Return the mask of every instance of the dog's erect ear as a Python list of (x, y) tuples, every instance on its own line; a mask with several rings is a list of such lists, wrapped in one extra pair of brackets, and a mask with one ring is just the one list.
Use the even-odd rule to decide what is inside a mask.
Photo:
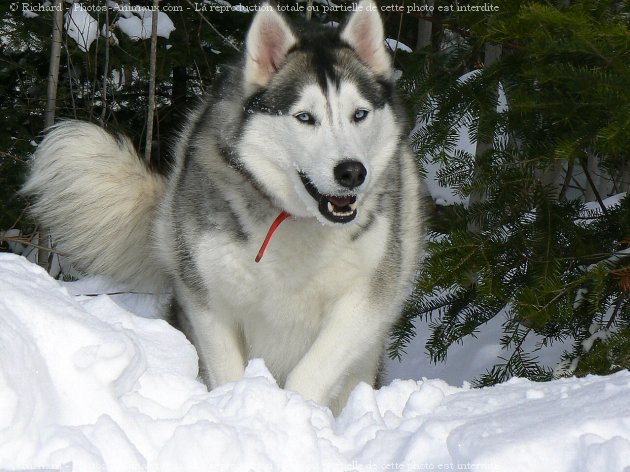
[(356, 9), (351, 15), (341, 34), (341, 38), (351, 46), (357, 53), (363, 62), (371, 68), (376, 73), (382, 75), (389, 75), (391, 71), (391, 62), (384, 43), (384, 33), (382, 21), (379, 14), (377, 5), (371, 0), (363, 0), (358, 5)]
[(247, 35), (246, 44), (245, 80), (250, 85), (256, 87), (263, 87), (267, 85), (284, 60), (288, 51), (297, 41), (289, 26), (278, 12), (267, 4), (263, 4), (263, 9), (259, 10), (254, 18)]

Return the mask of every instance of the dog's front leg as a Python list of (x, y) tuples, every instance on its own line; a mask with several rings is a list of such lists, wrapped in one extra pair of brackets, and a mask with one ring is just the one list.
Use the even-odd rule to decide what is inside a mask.
[(244, 372), (245, 359), (241, 333), (235, 321), (227, 316), (223, 316), (211, 307), (189, 296), (185, 298), (180, 296), (178, 301), (184, 312), (185, 318), (182, 328), (189, 339), (193, 342), (199, 357), (200, 375), (205, 383), (211, 388), (241, 379)]
[[(360, 380), (373, 383), (376, 376), (385, 337), (391, 326), (391, 315), (380, 301), (369, 298), (366, 290), (345, 297), (336, 303), (333, 309), (325, 319), (319, 334), (311, 347), (287, 377), (285, 388), (295, 391), (307, 398), (323, 405), (329, 405), (339, 402), (344, 403), (345, 399), (335, 398), (339, 395), (346, 396), (351, 388)], [(353, 386), (344, 385), (352, 378)]]

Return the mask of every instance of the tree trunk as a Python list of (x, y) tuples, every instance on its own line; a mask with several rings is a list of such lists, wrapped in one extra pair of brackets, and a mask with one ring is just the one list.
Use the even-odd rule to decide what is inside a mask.
[(625, 161), (623, 165), (619, 183), (618, 188), (618, 192), (630, 192), (630, 162)]
[(550, 188), (557, 199), (563, 196), (566, 173), (564, 166), (564, 161), (555, 158), (552, 165), (544, 170), (537, 176), (542, 183), (544, 185)]
[(57, 91), (62, 41), (63, 17), (63, 0), (55, 0), (54, 9), (52, 39), (47, 91), (47, 99), (44, 117), (44, 125), (46, 128), (54, 124)]
[[(484, 67), (490, 66), (500, 58), (502, 53), (502, 46), (489, 43), (485, 45), (484, 63)], [(486, 142), (482, 140), (478, 140), (476, 144), (475, 157), (475, 168), (477, 168), (478, 164), (485, 154), (493, 148), (493, 142)], [(473, 191), (469, 198), (469, 205), (481, 202), (485, 199), (485, 193), (481, 191)], [(479, 227), (477, 223), (470, 222), (468, 226), (469, 231), (474, 232), (479, 232)], [(497, 88), (494, 95), (498, 94), (498, 84), (496, 84)], [(484, 117), (479, 117), (481, 121)]]
[(151, 153), (153, 138), (153, 126), (155, 107), (155, 90), (156, 76), (157, 48), (157, 30), (158, 16), (159, 0), (153, 0), (152, 21), (151, 41), (150, 60), (149, 85), (148, 102), (147, 124), (145, 146), (145, 162), (149, 165), (151, 162)]
[[(44, 115), (44, 127), (48, 128), (53, 125), (55, 120), (56, 102), (61, 52), (63, 25), (63, 0), (55, 0), (54, 9), (52, 39), (47, 90), (47, 97)], [(50, 267), (52, 253), (44, 249), (39, 249), (38, 254), (38, 264), (48, 272)], [(39, 245), (45, 248), (51, 247), (50, 237), (47, 228), (40, 228), (39, 233)]]
[(109, 10), (107, 7), (105, 10), (105, 29), (106, 33), (105, 42), (105, 62), (103, 70), (102, 85), (102, 109), (101, 111), (100, 122), (103, 127), (105, 124), (107, 112), (107, 87), (109, 68), (109, 59), (111, 34), (109, 20)]
[[(432, 45), (433, 27), (432, 22), (422, 19), (418, 19), (418, 31), (417, 36), (416, 49), (420, 49)], [(422, 3), (423, 5), (432, 6), (434, 5), (434, 0), (424, 0)], [(431, 16), (428, 12), (426, 16)]]
[(585, 196), (587, 202), (595, 201), (599, 198), (605, 198), (607, 193), (605, 187), (606, 182), (602, 179), (599, 167), (599, 160), (598, 156), (591, 152), (588, 152), (586, 163), (585, 173), (590, 177), (590, 181), (587, 181)]

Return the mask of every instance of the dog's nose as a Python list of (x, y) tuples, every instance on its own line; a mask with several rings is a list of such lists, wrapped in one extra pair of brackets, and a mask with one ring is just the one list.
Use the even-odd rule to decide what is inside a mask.
[(334, 169), (334, 175), (337, 182), (344, 187), (351, 189), (358, 187), (364, 182), (367, 175), (367, 170), (361, 162), (352, 160), (348, 160), (340, 163)]

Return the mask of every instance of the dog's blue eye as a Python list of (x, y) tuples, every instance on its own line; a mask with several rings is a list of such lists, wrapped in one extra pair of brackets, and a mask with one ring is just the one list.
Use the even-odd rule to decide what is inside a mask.
[(359, 122), (363, 120), (367, 117), (369, 113), (368, 110), (362, 109), (357, 109), (354, 114), (354, 118), (353, 116), (355, 122)]
[(294, 115), (297, 120), (303, 123), (312, 125), (315, 124), (315, 120), (313, 116), (310, 113), (306, 112), (302, 112), (295, 115)]

